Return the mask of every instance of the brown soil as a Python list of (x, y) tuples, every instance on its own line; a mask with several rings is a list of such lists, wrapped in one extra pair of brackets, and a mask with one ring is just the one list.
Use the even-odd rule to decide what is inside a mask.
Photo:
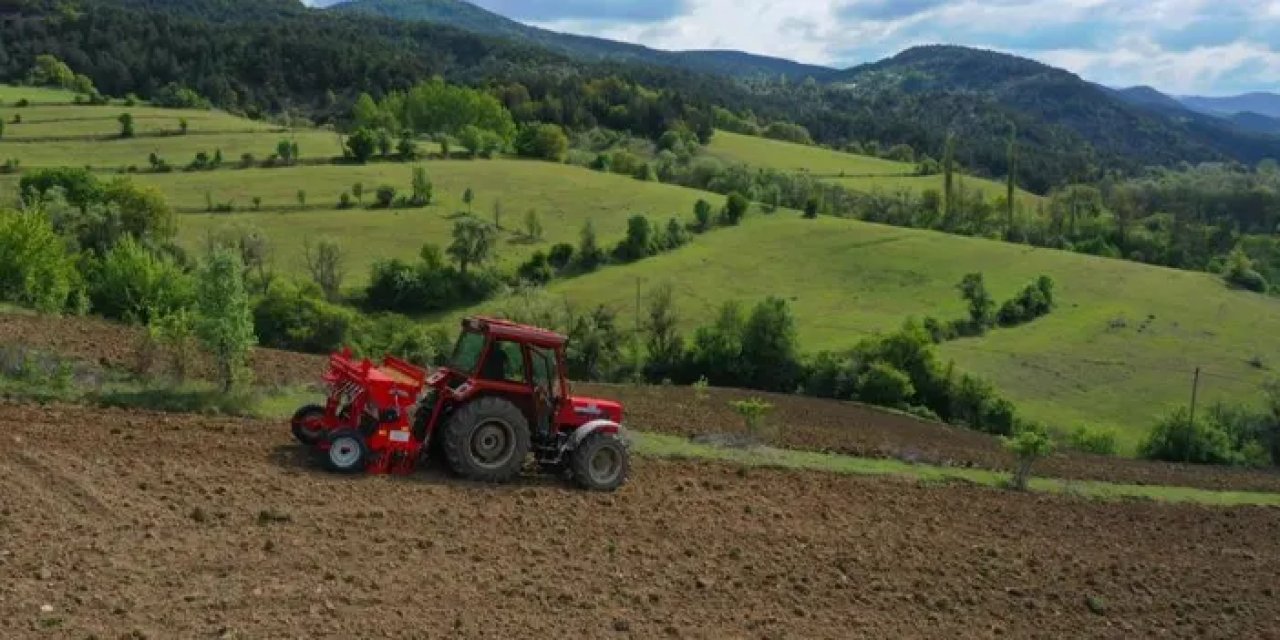
[[(1012, 461), (995, 438), (970, 430), (924, 421), (862, 405), (796, 396), (713, 389), (707, 401), (697, 401), (691, 388), (646, 387), (575, 383), (575, 393), (618, 399), (625, 404), (628, 422), (636, 428), (680, 435), (744, 433), (741, 418), (729, 408), (727, 401), (762, 395), (777, 407), (768, 420), (771, 441), (781, 446), (871, 457), (893, 458), (953, 466), (1008, 470)], [(1155, 484), (1223, 490), (1280, 492), (1280, 473), (1219, 467), (1173, 464), (1062, 452), (1038, 464), (1036, 473), (1062, 478), (1140, 484)], [(137, 360), (138, 329), (89, 318), (55, 318), (30, 315), (0, 315), (0, 345), (22, 344), (109, 366), (132, 368)], [(251, 359), (258, 384), (281, 385), (317, 382), (326, 365), (325, 357), (258, 348)]]
[[(136, 328), (93, 318), (43, 316), (20, 314), (0, 315), (0, 345), (21, 345), (99, 364), (107, 367), (134, 370), (139, 367), (143, 333)], [(254, 372), (256, 385), (281, 386), (315, 382), (323, 371), (325, 361), (323, 357), (268, 349), (255, 349), (251, 356), (250, 364)], [(197, 364), (205, 375), (212, 374), (214, 368), (208, 363), (202, 362)]]
[[(996, 438), (975, 431), (922, 420), (858, 404), (787, 395), (712, 389), (706, 401), (697, 400), (691, 388), (577, 384), (575, 392), (621, 400), (626, 410), (626, 420), (640, 429), (691, 436), (707, 434), (746, 433), (742, 418), (729, 407), (728, 402), (754, 396), (762, 397), (775, 406), (766, 426), (767, 440), (781, 446), (870, 457), (891, 458), (953, 466), (1008, 470), (1013, 462)], [(1280, 473), (1223, 467), (1175, 464), (1083, 454), (1067, 450), (1037, 464), (1035, 473), (1062, 478), (1138, 484), (1155, 484), (1244, 491), (1280, 491)]]
[(753, 470), (742, 475), (728, 467), (636, 460), (632, 482), (615, 495), (588, 494), (539, 477), (508, 487), (469, 486), (428, 471), (408, 478), (340, 477), (313, 469), (280, 424), (61, 406), (0, 405), (0, 638), (304, 638), (544, 637), (623, 638), (1201, 637), (1280, 638), (1280, 510), (1092, 502), (963, 486), (926, 486), (895, 480)]

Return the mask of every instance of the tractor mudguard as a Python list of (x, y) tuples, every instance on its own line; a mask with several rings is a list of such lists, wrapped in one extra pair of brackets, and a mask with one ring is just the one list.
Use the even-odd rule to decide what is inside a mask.
[(577, 448), (587, 437), (596, 432), (607, 433), (614, 433), (625, 439), (625, 430), (623, 426), (610, 420), (600, 419), (583, 424), (574, 430), (569, 440), (565, 446), (565, 451), (571, 451)]

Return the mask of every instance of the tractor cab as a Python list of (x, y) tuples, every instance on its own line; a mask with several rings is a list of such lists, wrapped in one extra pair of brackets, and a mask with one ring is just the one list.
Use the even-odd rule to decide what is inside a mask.
[[(351, 365), (349, 353), (334, 356), (327, 379), (342, 378), (341, 390), (332, 383), (329, 405), (305, 407), (294, 418), (295, 437), (326, 452), (329, 466), (337, 470), (405, 471), (433, 445), (438, 445), (454, 472), (471, 479), (500, 482), (516, 477), (531, 451), (542, 469), (565, 473), (587, 489), (614, 490), (624, 482), (630, 466), (622, 431), (622, 405), (615, 401), (572, 396), (565, 374), (565, 335), (496, 318), (474, 317), (463, 320), (460, 335), (447, 364), (432, 371), (405, 372), (405, 363), (389, 356), (380, 368), (368, 362)], [(413, 388), (415, 398), (410, 407), (387, 407), (384, 399), (404, 397), (380, 389), (389, 369)], [(350, 423), (352, 400), (336, 401), (334, 395), (365, 400), (358, 425)], [(346, 415), (332, 411), (335, 406), (349, 407)], [(347, 375), (334, 376), (335, 369), (346, 371)]]

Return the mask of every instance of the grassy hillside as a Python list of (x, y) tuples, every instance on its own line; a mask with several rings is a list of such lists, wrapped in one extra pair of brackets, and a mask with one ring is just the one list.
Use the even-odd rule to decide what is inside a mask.
[[(966, 272), (984, 271), (992, 294), (1002, 300), (1042, 273), (1056, 281), (1061, 305), (1050, 316), (1019, 328), (994, 330), (988, 337), (948, 343), (942, 351), (962, 368), (990, 378), (1033, 417), (1066, 429), (1085, 424), (1118, 428), (1131, 448), (1158, 414), (1188, 399), (1191, 373), (1198, 365), (1214, 375), (1204, 377), (1201, 402), (1225, 399), (1252, 400), (1266, 373), (1248, 362), (1256, 356), (1272, 368), (1280, 362), (1266, 362), (1280, 351), (1280, 300), (1229, 290), (1215, 277), (1057, 251), (830, 218), (805, 221), (793, 212), (755, 217), (740, 228), (718, 230), (677, 252), (552, 285), (550, 291), (580, 305), (606, 303), (632, 317), (637, 280), (644, 289), (663, 280), (674, 283), (685, 330), (708, 321), (720, 303), (734, 299), (749, 303), (774, 293), (789, 299), (797, 317), (801, 343), (807, 351), (848, 347), (867, 333), (895, 328), (908, 316), (962, 317), (966, 311), (954, 287)], [(471, 310), (493, 310), (499, 302)]]
[(233, 165), (239, 162), (242, 154), (250, 153), (260, 162), (275, 153), (278, 140), (288, 139), (297, 143), (302, 159), (341, 156), (337, 133), (318, 130), (276, 130), (253, 133), (221, 133), (214, 135), (193, 134), (182, 136), (147, 137), (102, 140), (30, 141), (0, 140), (0, 161), (17, 158), (25, 168), (57, 166), (78, 160), (75, 165), (117, 171), (131, 166), (141, 169), (148, 168), (150, 154), (155, 153), (178, 170), (193, 160), (196, 153), (203, 151), (212, 156), (216, 150), (221, 150), (225, 164)]
[[(278, 265), (285, 271), (298, 273), (303, 271), (303, 240), (308, 236), (328, 235), (339, 240), (350, 255), (350, 281), (363, 282), (374, 260), (385, 257), (413, 258), (426, 241), (447, 247), (456, 213), (468, 210), (461, 198), (468, 187), (476, 196), (471, 208), (476, 215), (492, 221), (494, 204), (501, 203), (505, 241), (499, 249), (499, 261), (511, 266), (539, 248), (546, 249), (558, 242), (577, 244), (581, 228), (590, 218), (602, 243), (613, 243), (623, 235), (628, 217), (639, 213), (664, 222), (673, 216), (691, 220), (694, 202), (703, 197), (718, 198), (700, 192), (562, 165), (528, 161), (496, 160), (492, 161), (430, 161), (422, 163), (434, 185), (435, 202), (427, 208), (384, 211), (335, 209), (341, 193), (356, 182), (364, 183), (366, 205), (379, 184), (390, 184), (407, 193), (411, 179), (411, 164), (390, 163), (361, 166), (325, 166), (136, 176), (137, 181), (160, 187), (176, 208), (203, 211), (206, 191), (217, 203), (234, 202), (237, 207), (250, 208), (253, 196), (261, 197), (264, 211), (227, 214), (188, 213), (181, 216), (178, 241), (190, 250), (202, 247), (209, 232), (242, 224), (259, 226), (277, 248)], [(530, 244), (520, 233), (527, 210), (537, 211), (546, 232), (541, 243)], [(299, 208), (296, 196), (299, 189), (307, 191), (308, 210)]]
[[(726, 161), (744, 163), (752, 166), (787, 171), (806, 172), (856, 191), (890, 191), (905, 190), (915, 193), (931, 188), (942, 191), (943, 175), (915, 176), (915, 164), (898, 162), (867, 156), (851, 154), (815, 146), (810, 146), (717, 130), (708, 149), (709, 153)], [(1003, 183), (965, 175), (961, 180), (968, 188), (982, 191), (989, 200), (1004, 194), (1006, 187)], [(1019, 203), (1033, 208), (1042, 198), (1018, 189)]]

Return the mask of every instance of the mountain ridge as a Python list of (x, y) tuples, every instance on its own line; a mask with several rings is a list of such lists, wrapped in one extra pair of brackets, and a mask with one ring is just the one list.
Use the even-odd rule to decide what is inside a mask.
[(461, 0), (342, 0), (324, 7), (324, 11), (358, 13), (402, 20), (431, 22), (459, 28), (490, 36), (527, 40), (548, 48), (578, 55), (606, 59), (638, 61), (738, 77), (769, 75), (781, 75), (792, 79), (817, 78), (833, 73), (835, 69), (767, 56), (732, 50), (704, 50), (670, 51), (600, 38), (558, 32), (522, 23)]

